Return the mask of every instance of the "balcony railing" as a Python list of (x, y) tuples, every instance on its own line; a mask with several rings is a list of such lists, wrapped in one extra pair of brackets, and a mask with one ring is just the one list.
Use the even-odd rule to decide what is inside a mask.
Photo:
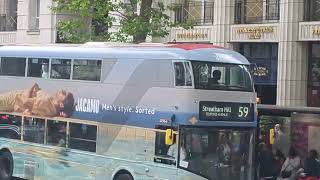
[(264, 23), (276, 22), (279, 20), (280, 14), (280, 6), (279, 1), (281, 0), (237, 0), (235, 6), (235, 23), (240, 24)]
[(0, 32), (0, 45), (5, 44), (15, 44), (16, 42), (16, 31), (12, 31), (10, 32)]
[(175, 22), (178, 23), (190, 22), (196, 25), (206, 25), (213, 24), (214, 8), (214, 2), (206, 1), (185, 1), (187, 2), (174, 4), (175, 9)]
[(304, 20), (307, 21), (320, 21), (320, 0), (307, 0), (309, 1), (304, 1), (305, 4), (304, 5), (305, 10), (303, 11), (305, 12), (304, 15)]

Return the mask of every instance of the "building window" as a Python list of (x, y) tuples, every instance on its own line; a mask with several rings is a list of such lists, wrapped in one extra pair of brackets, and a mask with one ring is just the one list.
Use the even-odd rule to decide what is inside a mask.
[(17, 29), (17, 4), (18, 4), (17, 0), (0, 0), (0, 31), (16, 31)]
[(33, 118), (29, 117), (25, 117), (24, 120), (24, 141), (36, 143), (40, 144), (44, 144), (45, 132), (45, 120), (43, 119)]
[(309, 58), (308, 83), (308, 100), (307, 102), (308, 106), (316, 107), (320, 107), (320, 43), (318, 42), (313, 42), (312, 44), (311, 42), (309, 53)]
[(70, 79), (71, 69), (71, 60), (69, 59), (52, 59), (51, 64), (51, 75), (50, 77), (54, 79)]
[(101, 69), (101, 60), (74, 60), (73, 71), (73, 75), (72, 79), (75, 80), (81, 80), (96, 81), (100, 81)]
[(38, 30), (39, 28), (40, 11), (40, 0), (30, 0), (29, 9), (30, 12), (29, 13), (30, 18), (29, 27), (30, 30)]
[(305, 11), (304, 9), (305, 14), (304, 15), (304, 19), (307, 21), (319, 21), (320, 19), (320, 0), (306, 0), (304, 1), (304, 5)]
[(8, 57), (1, 57), (1, 70), (0, 74), (2, 75), (9, 76), (25, 76), (26, 60), (26, 58)]
[(280, 16), (280, 7), (279, 0), (238, 0), (236, 1), (235, 14), (235, 22), (239, 24), (262, 23), (276, 22), (279, 20)]
[(178, 23), (191, 22), (197, 25), (200, 25), (213, 24), (214, 6), (214, 2), (211, 0), (190, 1), (187, 0), (186, 1), (182, 1), (178, 2), (174, 5), (175, 9), (175, 22)]
[(132, 12), (136, 14), (138, 13), (138, 5), (137, 1), (128, 0), (124, 0), (124, 5), (125, 5), (127, 10), (130, 12)]
[(47, 79), (49, 76), (49, 59), (41, 58), (28, 58), (28, 77), (41, 77)]
[(70, 135), (69, 148), (75, 149), (92, 152), (96, 152), (96, 145), (97, 131), (97, 127), (93, 125), (89, 125), (77, 123), (70, 123)]

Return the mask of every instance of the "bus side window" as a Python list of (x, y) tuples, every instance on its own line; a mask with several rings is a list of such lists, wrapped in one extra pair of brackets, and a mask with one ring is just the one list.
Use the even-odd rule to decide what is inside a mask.
[(175, 86), (192, 86), (192, 73), (191, 66), (189, 62), (174, 62), (175, 78)]
[(28, 58), (28, 72), (27, 76), (30, 77), (40, 77), (46, 79), (50, 78), (49, 77), (49, 59), (41, 58)]
[(93, 125), (89, 125), (77, 123), (71, 123), (69, 124), (70, 128), (69, 148), (75, 149), (92, 152), (96, 152), (96, 147), (97, 131), (97, 127)]
[(21, 135), (21, 127), (22, 117), (20, 116), (16, 116), (5, 114), (0, 114), (0, 137), (3, 137), (13, 139), (19, 139), (20, 141)]
[[(174, 143), (170, 146), (166, 145), (165, 142), (165, 132), (156, 132), (155, 145), (155, 157), (154, 161), (159, 163), (170, 164), (176, 165), (175, 164), (175, 162), (177, 149), (174, 149), (174, 148), (175, 140)], [(174, 141), (176, 135), (174, 133)]]
[(44, 144), (45, 123), (45, 120), (43, 119), (27, 117), (25, 117), (24, 120), (24, 136), (23, 140), (29, 142)]
[(51, 75), (50, 77), (54, 79), (70, 79), (71, 69), (71, 60), (69, 59), (52, 59), (51, 64)]
[(20, 76), (24, 77), (25, 76), (26, 58), (8, 57), (1, 57), (1, 75), (10, 76)]
[(51, 145), (62, 147), (66, 147), (66, 133), (67, 123), (65, 122), (58, 121), (52, 120), (48, 120), (47, 123), (47, 143)]
[(74, 61), (73, 68), (73, 75), (72, 79), (75, 80), (81, 80), (96, 81), (100, 81), (101, 71), (101, 60), (79, 60), (75, 59)]

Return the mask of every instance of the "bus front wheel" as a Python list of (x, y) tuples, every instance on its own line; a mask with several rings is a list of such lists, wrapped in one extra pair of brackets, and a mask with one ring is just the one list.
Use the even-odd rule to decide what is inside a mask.
[(120, 174), (116, 176), (115, 180), (133, 180), (132, 176), (130, 174), (124, 173), (126, 174)]
[(1, 152), (0, 153), (0, 179), (3, 180), (11, 180), (13, 172), (13, 159), (11, 153), (7, 151), (3, 151)]

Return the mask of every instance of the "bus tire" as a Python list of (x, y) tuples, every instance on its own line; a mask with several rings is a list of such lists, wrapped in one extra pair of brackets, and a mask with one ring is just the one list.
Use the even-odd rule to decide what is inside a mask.
[(3, 180), (10, 180), (12, 179), (13, 169), (13, 159), (11, 153), (8, 151), (4, 151), (0, 152), (0, 179)]
[(114, 180), (133, 180), (133, 178), (130, 174), (124, 173), (122, 174), (120, 174), (116, 176)]

